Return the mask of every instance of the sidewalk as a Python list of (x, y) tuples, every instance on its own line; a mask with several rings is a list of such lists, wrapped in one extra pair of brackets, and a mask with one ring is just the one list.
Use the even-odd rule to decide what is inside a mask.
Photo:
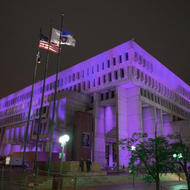
[[(63, 190), (155, 190), (155, 184), (147, 184), (141, 183), (143, 184), (135, 184), (134, 188), (133, 185), (129, 184), (127, 185), (108, 185), (96, 187), (87, 187), (67, 188), (63, 188)], [(187, 188), (186, 183), (182, 182), (167, 182), (163, 184), (162, 185), (160, 189), (161, 190), (187, 190)], [(44, 188), (43, 190), (45, 190)]]

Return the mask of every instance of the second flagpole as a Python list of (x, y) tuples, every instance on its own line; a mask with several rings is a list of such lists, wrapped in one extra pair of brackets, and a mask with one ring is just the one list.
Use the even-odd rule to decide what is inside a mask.
[(51, 169), (52, 156), (52, 152), (53, 136), (54, 129), (55, 121), (54, 123), (55, 114), (56, 104), (57, 88), (58, 76), (60, 64), (60, 56), (61, 48), (60, 50), (61, 40), (61, 33), (63, 25), (63, 16), (65, 15), (61, 14), (60, 32), (59, 43), (59, 50), (57, 58), (56, 71), (56, 75), (55, 88), (54, 93), (53, 106), (53, 110), (51, 122), (50, 137), (49, 151), (48, 164), (48, 175), (50, 175)]
[[(47, 72), (48, 68), (49, 58), (49, 47), (50, 47), (48, 44), (48, 49), (47, 54), (46, 61), (44, 69), (44, 73), (43, 84), (42, 91), (41, 104), (39, 112), (38, 128), (37, 132), (36, 141), (36, 148), (35, 153), (34, 164), (34, 168), (35, 176), (39, 175), (38, 174), (37, 162), (38, 158), (38, 154), (39, 142), (41, 130), (41, 125), (42, 113), (44, 98), (45, 89), (46, 81)], [(50, 25), (49, 37), (49, 41), (48, 43), (50, 44), (51, 33), (52, 31), (52, 26)]]

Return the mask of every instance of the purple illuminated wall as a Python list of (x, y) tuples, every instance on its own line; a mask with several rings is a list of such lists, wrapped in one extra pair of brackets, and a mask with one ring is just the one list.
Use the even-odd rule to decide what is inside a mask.
[[(105, 162), (105, 145), (112, 142), (106, 142), (105, 136), (114, 129), (118, 128), (119, 139), (130, 137), (135, 132), (147, 132), (150, 136), (154, 136), (155, 124), (154, 106), (157, 108), (156, 114), (158, 130), (159, 135), (163, 134), (165, 135), (173, 132), (171, 121), (171, 117), (173, 114), (183, 119), (189, 119), (190, 111), (190, 86), (185, 83), (178, 77), (142, 48), (138, 44), (133, 41), (128, 41), (111, 49), (67, 69), (63, 71), (59, 72), (58, 92), (69, 90), (74, 91), (94, 97), (93, 108), (95, 132), (95, 142), (94, 149), (95, 153), (94, 157), (96, 161)], [(29, 106), (31, 85), (0, 100), (0, 127), (10, 127), (15, 125), (12, 117), (8, 123), (5, 119), (21, 113), (17, 118), (22, 119), (20, 126), (15, 126), (18, 128), (7, 129), (5, 133), (6, 139), (16, 137), (24, 138), (24, 133)], [(71, 112), (72, 105), (66, 105), (67, 101), (65, 97), (57, 101), (55, 120), (57, 125), (62, 127), (66, 125), (66, 120), (72, 120), (72, 118), (66, 118), (66, 113)], [(43, 106), (50, 108), (49, 113), (46, 117), (51, 120), (52, 114), (52, 103), (50, 103), (54, 90), (55, 74), (46, 79), (45, 97)], [(35, 83), (31, 119), (34, 119), (40, 105), (42, 86), (42, 81)], [(15, 151), (22, 151), (24, 148), (18, 145), (13, 146), (7, 141), (3, 141), (7, 143), (5, 150), (5, 154)], [(126, 151), (119, 149), (120, 163), (126, 165), (128, 156)], [(143, 100), (140, 93), (140, 88), (145, 89), (150, 93)], [(105, 99), (105, 94), (112, 91), (116, 94), (111, 99), (110, 96)], [(59, 146), (56, 142), (52, 150), (55, 152), (60, 152)], [(34, 151), (36, 146), (27, 147), (27, 151)], [(158, 101), (151, 97), (151, 93), (157, 96)], [(161, 97), (163, 102), (170, 105), (164, 107), (161, 103)], [(30, 122), (29, 133), (33, 132)], [(55, 140), (59, 134), (57, 132), (54, 134)], [(160, 113), (162, 109), (164, 114)]]

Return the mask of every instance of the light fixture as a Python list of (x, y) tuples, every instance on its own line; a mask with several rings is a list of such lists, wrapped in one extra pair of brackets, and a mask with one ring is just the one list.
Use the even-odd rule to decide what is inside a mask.
[(59, 138), (59, 143), (63, 144), (67, 143), (70, 139), (69, 135), (66, 134), (64, 135)]

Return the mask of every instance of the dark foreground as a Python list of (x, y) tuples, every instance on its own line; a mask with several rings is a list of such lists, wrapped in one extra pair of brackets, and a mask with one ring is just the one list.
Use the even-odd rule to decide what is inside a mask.
[[(130, 179), (129, 181), (130, 176), (126, 175), (112, 176), (93, 176), (89, 175), (88, 177), (81, 177), (73, 178), (63, 177), (64, 181), (62, 188), (60, 188), (61, 185), (59, 179), (63, 178), (61, 177), (55, 177), (42, 175), (36, 176), (38, 177), (33, 176), (33, 172), (28, 170), (24, 170), (16, 168), (7, 168), (2, 171), (2, 168), (0, 168), (0, 190), (155, 190), (155, 184), (146, 184), (141, 181), (140, 178), (135, 178), (135, 185), (131, 184)], [(161, 176), (161, 190), (186, 190), (187, 188), (185, 181), (181, 180), (180, 182), (178, 177), (173, 175), (166, 176)], [(127, 184), (122, 184), (125, 183)]]

